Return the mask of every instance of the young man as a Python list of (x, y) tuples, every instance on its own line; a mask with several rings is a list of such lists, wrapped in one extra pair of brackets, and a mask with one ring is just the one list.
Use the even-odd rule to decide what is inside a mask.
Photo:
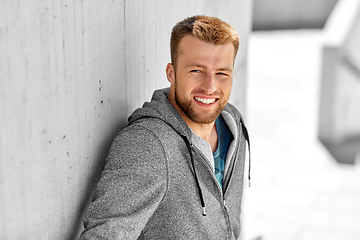
[(85, 230), (79, 239), (238, 239), (240, 234), (240, 218), (246, 144), (248, 135), (239, 112), (228, 102), (232, 86), (232, 78), (234, 62), (239, 45), (238, 34), (231, 26), (217, 18), (202, 16), (196, 16), (185, 19), (174, 26), (171, 37), (171, 62), (165, 68), (170, 88), (155, 91), (151, 102), (147, 102), (130, 116), (128, 127), (121, 131), (115, 139), (110, 150), (102, 176), (96, 189), (93, 201), (85, 214)]

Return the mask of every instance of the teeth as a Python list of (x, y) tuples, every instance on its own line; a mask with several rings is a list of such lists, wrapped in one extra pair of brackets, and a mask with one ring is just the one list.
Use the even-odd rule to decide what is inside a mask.
[(214, 102), (215, 102), (216, 99), (214, 98), (208, 99), (210, 98), (203, 98), (195, 97), (196, 100), (205, 104), (210, 104)]

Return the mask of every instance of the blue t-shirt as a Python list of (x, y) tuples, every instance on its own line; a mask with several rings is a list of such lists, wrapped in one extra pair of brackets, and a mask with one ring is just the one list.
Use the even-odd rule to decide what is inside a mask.
[(213, 153), (215, 168), (215, 176), (221, 187), (222, 189), (223, 185), (223, 178), (225, 163), (227, 152), (230, 144), (233, 139), (232, 133), (225, 122), (220, 113), (219, 117), (218, 117), (215, 122), (218, 138), (218, 145), (217, 150)]

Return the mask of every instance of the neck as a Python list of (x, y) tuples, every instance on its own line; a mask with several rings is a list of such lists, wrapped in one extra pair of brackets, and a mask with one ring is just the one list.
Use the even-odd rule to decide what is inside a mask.
[(192, 129), (193, 132), (206, 141), (210, 144), (213, 153), (214, 152), (215, 152), (217, 148), (218, 138), (217, 131), (216, 127), (215, 122), (213, 122), (209, 124), (199, 124), (192, 122), (189, 118), (188, 120), (190, 121), (186, 121), (183, 116), (184, 121), (188, 124), (187, 125)]
[(184, 119), (188, 126), (199, 136), (204, 139), (204, 140), (209, 142), (211, 137), (214, 133), (215, 132), (216, 134), (216, 129), (215, 124), (214, 122), (209, 124), (198, 124), (191, 121), (192, 120), (188, 121)]

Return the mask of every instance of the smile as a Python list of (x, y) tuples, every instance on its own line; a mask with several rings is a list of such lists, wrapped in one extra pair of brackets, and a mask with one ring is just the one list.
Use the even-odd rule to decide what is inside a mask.
[(206, 98), (194, 97), (194, 99), (204, 104), (209, 104), (213, 103), (218, 99), (214, 98)]

